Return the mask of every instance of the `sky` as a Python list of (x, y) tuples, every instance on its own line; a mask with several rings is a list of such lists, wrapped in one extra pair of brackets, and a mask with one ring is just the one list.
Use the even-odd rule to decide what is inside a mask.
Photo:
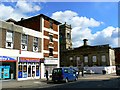
[(67, 24), (72, 26), (72, 40), (73, 48), (78, 47), (83, 45), (83, 39), (88, 39), (88, 44), (92, 46), (97, 45), (101, 45), (108, 44), (112, 47), (118, 47), (119, 45), (118, 28), (118, 2), (33, 2), (22, 0), (18, 0), (15, 2), (0, 2), (0, 19), (3, 20), (8, 20), (6, 19), (12, 18), (18, 21), (22, 18), (27, 18), (41, 14), (45, 14), (45, 15), (54, 19), (62, 23), (68, 22), (67, 23)]

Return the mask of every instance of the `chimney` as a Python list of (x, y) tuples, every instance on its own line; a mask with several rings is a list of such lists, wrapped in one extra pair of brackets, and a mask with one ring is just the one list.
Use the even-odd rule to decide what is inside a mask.
[(87, 43), (88, 39), (84, 39), (83, 42), (84, 40), (84, 46), (87, 46)]
[(23, 18), (21, 18), (21, 21), (25, 19)]

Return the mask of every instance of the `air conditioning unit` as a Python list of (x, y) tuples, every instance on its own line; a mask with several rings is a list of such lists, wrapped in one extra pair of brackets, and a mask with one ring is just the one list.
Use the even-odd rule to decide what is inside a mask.
[(6, 48), (13, 48), (13, 43), (11, 42), (6, 42)]
[(27, 50), (27, 46), (24, 44), (21, 45), (21, 50)]
[(38, 47), (37, 46), (33, 46), (33, 51), (38, 51)]

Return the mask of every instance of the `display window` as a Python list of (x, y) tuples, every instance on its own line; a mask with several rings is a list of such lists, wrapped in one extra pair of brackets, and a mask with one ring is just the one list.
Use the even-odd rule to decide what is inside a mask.
[(28, 77), (31, 77), (31, 65), (29, 65), (28, 68)]
[(39, 65), (36, 65), (36, 76), (39, 76)]
[(27, 65), (23, 65), (23, 78), (26, 78), (27, 76)]
[(22, 65), (18, 65), (18, 78), (22, 78)]

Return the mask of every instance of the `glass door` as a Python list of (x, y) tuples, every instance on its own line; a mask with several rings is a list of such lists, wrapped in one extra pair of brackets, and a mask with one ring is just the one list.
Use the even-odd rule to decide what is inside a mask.
[(33, 79), (35, 76), (35, 72), (36, 70), (35, 65), (32, 65), (32, 75)]

